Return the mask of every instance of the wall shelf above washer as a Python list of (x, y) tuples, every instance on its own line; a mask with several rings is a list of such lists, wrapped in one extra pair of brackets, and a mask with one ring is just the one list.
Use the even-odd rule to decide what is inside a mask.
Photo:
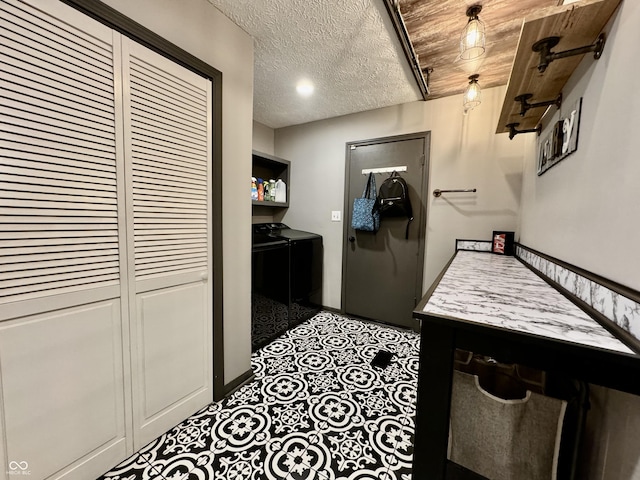
[(252, 176), (268, 181), (271, 179), (275, 180), (280, 179), (285, 182), (287, 191), (286, 196), (286, 202), (262, 201), (252, 200), (252, 206), (257, 207), (285, 208), (289, 207), (290, 183), (290, 161), (286, 160), (267, 154), (253, 150), (252, 153)]
[(560, 37), (559, 43), (552, 50), (557, 51), (565, 51), (593, 44), (622, 0), (584, 0), (570, 4), (546, 9), (539, 14), (524, 21), (506, 92), (505, 98), (497, 126), (496, 133), (510, 132), (509, 124), (516, 124), (517, 130), (535, 129), (539, 123), (547, 108), (533, 108), (521, 116), (521, 103), (514, 98), (531, 93), (530, 103), (544, 102), (557, 99), (566, 83), (584, 56), (580, 55), (558, 59), (550, 63), (543, 74), (539, 72), (540, 55), (532, 50), (532, 45), (540, 40), (550, 37)]

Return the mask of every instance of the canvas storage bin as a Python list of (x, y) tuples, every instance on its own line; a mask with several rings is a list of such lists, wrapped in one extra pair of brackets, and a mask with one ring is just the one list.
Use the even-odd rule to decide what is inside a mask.
[(556, 479), (560, 446), (567, 401), (527, 391), (524, 399), (505, 400), (489, 393), (481, 388), (477, 376), (454, 370), (451, 405), (450, 460), (491, 480), (511, 480), (515, 479), (542, 480)]

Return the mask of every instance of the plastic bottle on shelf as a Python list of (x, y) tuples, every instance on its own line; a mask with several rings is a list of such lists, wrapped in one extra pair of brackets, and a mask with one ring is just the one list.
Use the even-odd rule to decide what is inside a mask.
[(263, 188), (264, 192), (264, 200), (267, 201), (271, 201), (270, 183), (266, 180), (264, 180)]
[(257, 180), (256, 177), (251, 177), (251, 199), (254, 200), (258, 200)]
[(275, 201), (275, 197), (276, 193), (275, 188), (275, 181), (274, 179), (270, 179), (269, 182), (269, 200), (271, 201)]
[(275, 201), (278, 202), (282, 203), (286, 203), (286, 185), (284, 181), (281, 180), (283, 179), (278, 179), (275, 184)]
[(257, 200), (260, 201), (264, 201), (264, 191), (263, 180), (260, 178), (258, 178), (257, 181), (257, 188), (258, 196)]

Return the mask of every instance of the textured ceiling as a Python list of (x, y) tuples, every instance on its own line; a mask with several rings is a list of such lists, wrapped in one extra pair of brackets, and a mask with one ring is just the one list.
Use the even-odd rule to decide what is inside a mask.
[[(382, 0), (208, 0), (254, 38), (255, 57), (254, 74), (254, 120), (273, 128), (278, 128), (423, 99), (402, 49)], [(302, 79), (309, 79), (315, 86), (314, 94), (308, 98), (300, 97), (295, 91), (296, 83)]]
[[(387, 11), (383, 0), (207, 0), (254, 38), (255, 52), (254, 79), (254, 120), (273, 128), (277, 128), (423, 99)], [(397, 3), (422, 70), (431, 69), (428, 100), (462, 93), (468, 84), (468, 76), (478, 72), (480, 87), (485, 88), (507, 84), (523, 21), (527, 17), (549, 7), (558, 5), (559, 0), (390, 0)], [(486, 26), (487, 53), (477, 61), (465, 62), (457, 60), (460, 34), (467, 22), (466, 9), (477, 4), (483, 6), (479, 16)], [(303, 79), (310, 80), (315, 86), (315, 93), (309, 98), (300, 97), (295, 90), (296, 83)]]

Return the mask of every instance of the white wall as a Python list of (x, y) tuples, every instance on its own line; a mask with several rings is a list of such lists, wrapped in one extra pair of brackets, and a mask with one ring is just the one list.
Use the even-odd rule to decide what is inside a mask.
[[(506, 134), (494, 135), (505, 87), (483, 90), (483, 103), (465, 117), (462, 112), (461, 97), (457, 96), (423, 102), (417, 102), (275, 130), (275, 154), (292, 162), (291, 191), (291, 205), (283, 219), (290, 226), (324, 235), (324, 269), (323, 305), (340, 309), (343, 235), (343, 223), (330, 221), (331, 210), (343, 210), (346, 142), (425, 131), (431, 131), (431, 140), (426, 251), (423, 289), (427, 289), (454, 252), (456, 238), (481, 239), (490, 240), (493, 229), (516, 230), (521, 190), (522, 161), (525, 142), (522, 135), (510, 141)], [(436, 188), (474, 188), (479, 189), (476, 194), (459, 194), (434, 198), (430, 193)]]
[(262, 153), (274, 155), (274, 142), (275, 134), (274, 129), (255, 121), (253, 123), (253, 149)]
[(640, 291), (640, 256), (627, 248), (640, 243), (640, 162), (638, 155), (640, 148), (640, 98), (637, 79), (640, 75), (640, 63), (637, 59), (637, 47), (640, 43), (638, 28), (640, 20), (640, 2), (625, 1), (611, 23), (602, 59), (594, 61), (592, 55), (587, 55), (563, 91), (564, 105), (571, 106), (578, 97), (583, 97), (578, 150), (539, 177), (535, 173), (537, 146), (529, 148), (526, 162), (522, 203), (521, 241), (526, 245)]
[(253, 96), (253, 39), (205, 0), (103, 0), (110, 6), (222, 72), (223, 76), (222, 108), (223, 187), (224, 323), (225, 384), (230, 382), (250, 369), (250, 235), (251, 213), (250, 196), (246, 194), (251, 171)]
[[(588, 54), (563, 90), (564, 105), (572, 105), (579, 96), (583, 98), (578, 150), (539, 177), (535, 174), (538, 143), (532, 141), (525, 162), (521, 220), (521, 243), (640, 291), (640, 257), (635, 249), (640, 242), (640, 134), (640, 97), (637, 85), (640, 67), (636, 57), (636, 48), (639, 44), (640, 2), (625, 0), (606, 29), (609, 33), (602, 58), (596, 61)], [(579, 479), (640, 480), (640, 397), (598, 387), (593, 389), (592, 410), (589, 414)]]

